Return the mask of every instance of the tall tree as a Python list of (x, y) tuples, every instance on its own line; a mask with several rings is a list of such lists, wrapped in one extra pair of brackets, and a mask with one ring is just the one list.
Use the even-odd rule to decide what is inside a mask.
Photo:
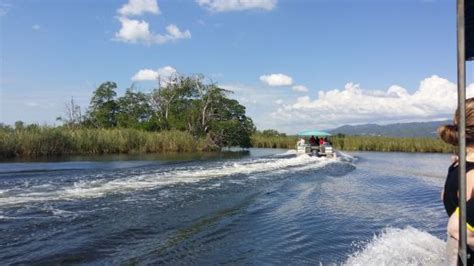
[(115, 100), (116, 94), (115, 90), (117, 87), (116, 83), (108, 81), (101, 84), (94, 92), (90, 103), (89, 112), (89, 117), (90, 121), (94, 126), (108, 128), (116, 126), (116, 117), (118, 106)]
[(117, 126), (121, 127), (142, 128), (146, 128), (146, 125), (153, 115), (150, 103), (150, 95), (146, 94), (142, 92), (136, 92), (128, 88), (126, 92), (122, 97), (117, 98)]

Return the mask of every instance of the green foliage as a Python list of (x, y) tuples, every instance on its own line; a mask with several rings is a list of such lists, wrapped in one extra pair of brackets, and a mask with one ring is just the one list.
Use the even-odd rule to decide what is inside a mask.
[(214, 84), (205, 84), (202, 76), (191, 77), (177, 76), (166, 82), (167, 85), (157, 89), (152, 93), (152, 97), (156, 112), (156, 121), (159, 121), (158, 125), (166, 129), (180, 130), (188, 132), (197, 138), (205, 136), (214, 145), (221, 147), (226, 146), (231, 146), (250, 147), (250, 137), (254, 130), (254, 126), (252, 120), (245, 115), (245, 107), (241, 105), (235, 100), (227, 98), (228, 91), (218, 87)]
[(118, 106), (116, 100), (115, 101), (116, 94), (115, 90), (117, 87), (116, 83), (108, 81), (101, 84), (94, 92), (92, 98), (90, 102), (89, 113), (89, 122), (94, 126), (100, 128), (108, 128), (115, 127), (117, 123), (116, 119), (116, 115), (118, 110)]
[(178, 131), (172, 131), (150, 132), (134, 129), (102, 129), (86, 128), (82, 129), (56, 128), (43, 126), (39, 127), (25, 128), (21, 130), (0, 130), (0, 158), (29, 157), (54, 156), (78, 154), (101, 154), (124, 153), (148, 153), (171, 152), (183, 152), (206, 151), (214, 150), (217, 148), (211, 145), (205, 138), (196, 138), (186, 132)]
[(257, 132), (251, 136), (251, 143), (252, 147), (261, 148), (275, 148), (290, 149), (294, 149), (298, 138), (294, 136), (289, 136), (278, 134), (271, 134), (267, 134)]
[(429, 138), (425, 137), (421, 138), (407, 138), (385, 137), (363, 136), (346, 136), (344, 137), (332, 137), (331, 139), (334, 147), (337, 149), (349, 151), (372, 151), (395, 152), (440, 152), (445, 153), (454, 152), (454, 147), (436, 138)]
[(274, 136), (280, 136), (285, 137), (286, 135), (285, 133), (281, 133), (276, 130), (272, 129), (266, 129), (261, 132), (262, 135), (267, 137)]
[(117, 114), (116, 118), (118, 127), (129, 128), (141, 128), (146, 129), (150, 120), (153, 115), (153, 111), (150, 104), (150, 96), (142, 92), (135, 92), (128, 88), (124, 96), (117, 98)]
[[(349, 151), (371, 151), (394, 152), (434, 152), (447, 153), (454, 152), (454, 147), (445, 143), (439, 139), (433, 138), (405, 138), (387, 137), (365, 136), (350, 136), (338, 135), (330, 138), (331, 141), (335, 149)], [(298, 138), (295, 136), (270, 135), (261, 133), (252, 134), (252, 147), (269, 148), (277, 148), (294, 149)]]
[(117, 98), (117, 84), (109, 81), (101, 84), (93, 93), (88, 112), (83, 116), (80, 107), (72, 100), (66, 104), (65, 117), (57, 118), (64, 123), (62, 127), (55, 128), (33, 124), (25, 126), (21, 121), (15, 122), (15, 129), (0, 123), (0, 157), (31, 157), (70, 154), (88, 154), (146, 152), (171, 152), (217, 150), (224, 146), (251, 147), (251, 136), (256, 130), (251, 118), (247, 117), (245, 107), (226, 96), (231, 92), (220, 88), (215, 84), (205, 84), (203, 76), (181, 76), (177, 75), (159, 84), (163, 85), (149, 93), (138, 92), (128, 89), (123, 96)]

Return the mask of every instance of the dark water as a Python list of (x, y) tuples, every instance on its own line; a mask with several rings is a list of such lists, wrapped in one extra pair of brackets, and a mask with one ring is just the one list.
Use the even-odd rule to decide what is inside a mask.
[(448, 155), (391, 153), (356, 153), (331, 160), (301, 156), (282, 150), (253, 149), (248, 153), (228, 153), (224, 154), (125, 158), (111, 157), (88, 161), (83, 158), (76, 158), (72, 161), (40, 162), (12, 162), (0, 164), (0, 264), (32, 263), (53, 264), (61, 263), (100, 264), (281, 264), (418, 265), (442, 264), (446, 218), (439, 196), (450, 159)]

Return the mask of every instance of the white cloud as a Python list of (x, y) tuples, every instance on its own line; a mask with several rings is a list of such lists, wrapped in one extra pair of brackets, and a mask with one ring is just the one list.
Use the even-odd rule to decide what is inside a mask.
[(160, 44), (167, 43), (165, 42), (175, 41), (181, 39), (189, 39), (191, 38), (191, 34), (189, 30), (183, 31), (180, 30), (176, 25), (172, 24), (171, 24), (166, 27), (167, 34), (163, 35), (160, 34), (156, 36), (155, 41)]
[[(374, 122), (379, 123), (444, 119), (452, 116), (456, 107), (457, 91), (456, 84), (435, 75), (421, 81), (419, 88), (413, 93), (409, 93), (406, 89), (396, 85), (389, 87), (386, 91), (376, 90), (363, 90), (358, 84), (348, 83), (342, 91), (337, 89), (326, 91), (320, 91), (317, 98), (312, 99), (308, 96), (300, 97), (292, 104), (285, 105), (272, 113), (272, 117), (285, 125), (291, 124), (301, 128), (306, 127), (330, 128), (344, 124), (350, 124)], [(467, 87), (467, 96), (474, 96), (474, 83)]]
[(296, 85), (292, 87), (293, 91), (300, 92), (308, 92), (308, 88), (306, 86), (300, 85)]
[(125, 17), (120, 17), (119, 20), (121, 23), (121, 29), (115, 35), (117, 39), (124, 42), (128, 42), (132, 43), (141, 42), (149, 43), (152, 38), (153, 34), (150, 32), (148, 23), (144, 21), (140, 21), (132, 19), (129, 19)]
[(141, 21), (124, 17), (120, 17), (118, 18), (121, 23), (121, 29), (115, 34), (116, 40), (129, 43), (142, 43), (150, 45), (151, 44), (163, 44), (168, 42), (175, 41), (181, 39), (187, 39), (191, 38), (191, 34), (189, 30), (181, 31), (176, 25), (172, 24), (167, 26), (166, 29), (167, 33), (163, 35), (161, 34), (156, 34), (150, 31), (149, 25), (146, 21), (142, 20)]
[(279, 73), (281, 74), (276, 74), (264, 75), (260, 76), (260, 80), (266, 84), (270, 86), (291, 86), (293, 83), (293, 79), (289, 76)]
[(41, 26), (37, 24), (36, 24), (32, 26), (32, 29), (36, 31), (37, 31), (41, 29)]
[(157, 69), (159, 70), (145, 69), (140, 70), (132, 77), (132, 81), (157, 81), (159, 77), (160, 78), (166, 79), (173, 75), (177, 72), (176, 69), (170, 66), (166, 66), (164, 67)]
[(277, 99), (275, 102), (275, 104), (280, 105), (284, 102), (283, 101), (282, 99)]
[(140, 15), (145, 13), (160, 14), (160, 9), (158, 5), (156, 0), (129, 0), (129, 2), (121, 7), (117, 12), (123, 16)]
[(240, 11), (244, 10), (255, 9), (259, 9), (269, 11), (275, 8), (278, 0), (195, 0), (199, 5), (208, 9), (214, 12)]

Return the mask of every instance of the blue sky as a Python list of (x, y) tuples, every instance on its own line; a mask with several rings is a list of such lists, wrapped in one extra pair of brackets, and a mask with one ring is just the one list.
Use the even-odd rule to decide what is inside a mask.
[(450, 117), (455, 107), (455, 91), (456, 69), (455, 1), (429, 0), (370, 1), (366, 0), (339, 1), (279, 0), (80, 0), (0, 0), (1, 73), (0, 122), (11, 124), (19, 121), (55, 124), (55, 118), (64, 113), (64, 104), (72, 97), (85, 108), (92, 92), (101, 83), (108, 80), (117, 81), (121, 93), (133, 84), (138, 90), (149, 91), (155, 83), (149, 80), (174, 71), (185, 74), (201, 73), (224, 87), (236, 92), (232, 95), (243, 103), (259, 129), (272, 128), (291, 133), (308, 127), (329, 128), (344, 124), (354, 124), (371, 122), (384, 123), (441, 119)]

